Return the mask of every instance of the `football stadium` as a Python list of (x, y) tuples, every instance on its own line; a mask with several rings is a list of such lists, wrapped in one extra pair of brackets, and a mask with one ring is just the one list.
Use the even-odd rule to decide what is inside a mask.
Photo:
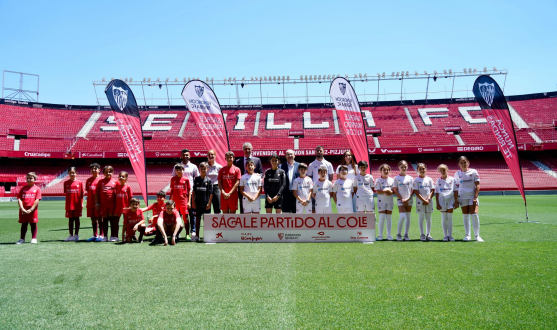
[[(45, 95), (55, 83), (33, 65), (4, 69), (0, 113), (0, 319), (0, 329), (52, 329), (103, 327), (111, 329), (160, 328), (255, 329), (492, 328), (555, 329), (557, 325), (557, 88), (542, 86), (535, 93), (513, 82), (513, 70), (488, 67), (346, 74), (258, 75), (264, 68), (255, 63), (251, 76), (210, 77), (215, 71), (189, 68), (186, 77), (153, 78), (143, 71), (97, 70), (111, 78), (87, 75), (75, 87), (83, 101), (67, 104), (63, 94)], [(218, 5), (211, 4), (190, 9), (192, 14)]]

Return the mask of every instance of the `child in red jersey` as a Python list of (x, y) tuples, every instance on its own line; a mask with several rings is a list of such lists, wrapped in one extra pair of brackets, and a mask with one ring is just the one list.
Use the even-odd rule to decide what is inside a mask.
[(100, 170), (100, 165), (97, 163), (92, 163), (90, 166), (91, 174), (92, 176), (86, 180), (85, 189), (87, 196), (87, 216), (91, 219), (93, 231), (93, 236), (85, 241), (90, 242), (95, 242), (98, 236), (99, 222), (103, 220), (100, 215), (100, 210), (95, 207), (95, 201), (98, 181), (100, 180), (99, 174)]
[(31, 243), (36, 245), (37, 241), (36, 237), (37, 235), (38, 211), (38, 204), (42, 197), (40, 188), (34, 184), (36, 182), (37, 176), (35, 172), (29, 172), (27, 175), (27, 186), (24, 186), (20, 191), (18, 195), (18, 202), (20, 210), (19, 215), (19, 223), (21, 223), (21, 233), (20, 240), (15, 243), (17, 244), (21, 244), (25, 242), (25, 238), (27, 231), (28, 223), (32, 231), (32, 238)]
[[(116, 219), (114, 224), (111, 223), (111, 237), (109, 240), (110, 242), (114, 242), (118, 241), (118, 234), (119, 220), (124, 211), (129, 207), (131, 199), (133, 198), (133, 194), (131, 188), (127, 183), (128, 179), (128, 173), (124, 171), (121, 171), (118, 177), (119, 183), (116, 187), (116, 204), (114, 216)], [(124, 222), (123, 231), (126, 226)]]
[(225, 213), (236, 213), (238, 206), (238, 188), (241, 177), (241, 172), (239, 168), (233, 165), (234, 158), (234, 154), (232, 151), (227, 151), (225, 157), (228, 164), (219, 170), (218, 180), (219, 188), (221, 191), (221, 210)]
[(140, 201), (136, 198), (132, 198), (129, 202), (130, 208), (125, 210), (124, 211), (124, 216), (125, 236), (122, 240), (126, 243), (131, 243), (134, 236), (138, 230), (140, 234), (138, 242), (142, 243), (143, 239), (143, 235), (145, 231), (144, 221), (144, 217), (143, 213), (139, 208)]
[[(69, 237), (64, 240), (67, 241), (79, 241), (80, 217), (82, 216), (83, 200), (85, 191), (83, 183), (76, 179), (77, 174), (77, 170), (75, 167), (71, 167), (68, 172), (70, 179), (64, 182), (64, 192), (66, 195), (66, 216), (68, 219)], [(75, 236), (74, 233), (74, 223), (75, 225)]]
[[(118, 181), (112, 178), (114, 171), (113, 166), (105, 166), (103, 173), (105, 177), (99, 181), (96, 194), (96, 208), (100, 210), (102, 221), (102, 225), (101, 236), (97, 237), (97, 242), (105, 242), (109, 240), (107, 238), (109, 222), (110, 222), (112, 228), (117, 225), (118, 219), (114, 216), (116, 205), (116, 188)], [(116, 236), (116, 242), (118, 239)]]
[(190, 232), (189, 234), (188, 217), (186, 216), (188, 213), (188, 204), (190, 201), (190, 194), (191, 188), (189, 179), (183, 175), (184, 165), (180, 164), (176, 164), (174, 168), (175, 168), (176, 176), (172, 177), (170, 185), (170, 197), (169, 199), (175, 202), (176, 208), (180, 214), (185, 226), (186, 230), (186, 241), (191, 241)]
[(157, 202), (152, 204), (147, 207), (141, 209), (142, 213), (147, 211), (152, 210), (153, 214), (151, 218), (149, 218), (148, 225), (145, 230), (144, 236), (149, 236), (155, 234), (157, 225), (157, 221), (160, 214), (165, 208), (165, 203), (166, 193), (162, 190), (157, 193)]
[[(181, 218), (179, 213), (175, 207), (175, 202), (171, 200), (165, 203), (165, 210), (160, 213), (157, 222), (158, 230), (156, 239), (154, 240), (152, 244), (156, 244), (162, 240), (164, 241), (164, 245), (168, 245), (167, 232), (172, 233), (172, 239), (171, 244), (174, 245), (178, 242), (178, 236), (184, 226)], [(186, 226), (185, 226), (187, 231), (187, 224)]]

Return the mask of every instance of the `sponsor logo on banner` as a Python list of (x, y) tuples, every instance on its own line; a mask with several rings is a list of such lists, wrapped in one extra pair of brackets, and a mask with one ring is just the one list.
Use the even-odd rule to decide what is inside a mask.
[(278, 238), (281, 240), (283, 240), (284, 236), (284, 233), (278, 233)]
[(381, 152), (384, 153), (402, 153), (402, 150), (396, 149), (381, 149)]
[(199, 98), (201, 98), (203, 96), (204, 90), (204, 86), (195, 85), (195, 91)]
[(263, 240), (263, 239), (264, 238), (255, 236), (250, 233), (241, 233), (241, 240), (244, 241), (250, 241), (257, 242)]
[(228, 239), (224, 237), (222, 232), (220, 232), (216, 234), (215, 238), (211, 238), (211, 241), (216, 242), (227, 242), (228, 240)]
[(115, 87), (114, 85), (112, 86), (113, 96), (117, 105), (121, 112), (123, 110), (127, 103), (128, 95), (128, 91), (127, 91), (120, 87)]
[(301, 234), (285, 234), (285, 240), (298, 240), (301, 236)]
[(484, 147), (482, 146), (476, 146), (474, 147), (457, 147), (457, 151), (480, 151), (484, 150)]
[(350, 239), (354, 240), (369, 239), (369, 237), (367, 236), (363, 236), (363, 232), (361, 231), (357, 231), (357, 235), (355, 236), (350, 236)]
[(104, 156), (102, 152), (96, 153), (91, 153), (84, 152), (80, 153), (80, 158), (103, 158)]
[(24, 153), (25, 157), (40, 157), (49, 158), (51, 157), (51, 153), (32, 152), (31, 152), (26, 152)]
[(339, 81), (339, 87), (342, 94), (343, 95), (345, 95), (346, 89), (346, 84), (344, 83), (340, 83)]
[(199, 156), (203, 153), (200, 152), (194, 152), (194, 156)]
[(330, 236), (326, 236), (324, 231), (319, 231), (316, 236), (312, 236), (311, 238), (316, 240), (317, 241), (325, 241), (331, 238)]
[(123, 158), (128, 157), (128, 153), (118, 153), (117, 157), (119, 158)]
[(481, 94), (483, 98), (489, 106), (491, 106), (493, 101), (495, 90), (494, 84), (492, 83), (479, 83), (478, 86)]

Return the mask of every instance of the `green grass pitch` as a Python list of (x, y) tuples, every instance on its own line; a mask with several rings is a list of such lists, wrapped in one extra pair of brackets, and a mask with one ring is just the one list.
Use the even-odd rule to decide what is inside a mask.
[[(251, 329), (386, 328), (535, 328), (556, 329), (557, 322), (557, 196), (528, 196), (530, 220), (540, 223), (516, 223), (524, 219), (524, 207), (520, 196), (480, 196), (481, 235), (486, 243), (462, 242), (463, 228), (460, 209), (454, 215), (454, 235), (458, 242), (420, 242), (416, 211), (412, 212), (411, 242), (377, 242), (373, 244), (346, 243), (218, 244), (181, 243), (176, 246), (149, 246), (148, 242), (141, 244), (62, 242), (68, 235), (62, 201), (40, 202), (38, 244), (14, 245), (19, 238), (16, 203), (0, 203), (0, 329), (25, 328), (73, 329), (96, 327), (112, 329), (149, 328)], [(434, 212), (432, 237), (438, 240), (443, 239), (439, 212)], [(91, 237), (91, 223), (82, 217), (81, 240)], [(396, 210), (393, 215), (393, 229), (399, 217)]]

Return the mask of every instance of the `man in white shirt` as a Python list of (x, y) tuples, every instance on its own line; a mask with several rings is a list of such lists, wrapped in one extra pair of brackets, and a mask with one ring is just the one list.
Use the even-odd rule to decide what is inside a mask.
[[(308, 176), (311, 177), (314, 183), (319, 179), (319, 168), (323, 165), (327, 167), (328, 177), (329, 181), (333, 182), (333, 175), (334, 173), (332, 164), (324, 159), (324, 148), (321, 146), (316, 146), (316, 159), (309, 165), (308, 172)], [(315, 212), (315, 200), (316, 199), (312, 198), (312, 208), (314, 214)]]
[[(182, 162), (181, 163), (184, 167), (183, 174), (190, 182), (190, 199), (188, 202), (188, 209), (191, 209), (191, 197), (192, 195), (194, 178), (200, 176), (200, 173), (197, 166), (190, 162), (190, 151), (187, 149), (183, 149), (181, 152), (181, 158)], [(195, 231), (195, 223), (196, 219), (195, 216), (195, 212), (190, 212), (189, 215), (190, 219), (189, 223), (191, 228), (190, 232), (194, 235)], [(175, 170), (172, 171), (172, 177), (176, 176)]]
[(286, 151), (286, 163), (281, 164), (280, 168), (285, 171), (287, 178), (287, 182), (288, 186), (287, 189), (283, 190), (282, 211), (284, 213), (296, 213), (296, 200), (292, 192), (292, 188), (293, 182), (299, 176), (298, 169), (299, 163), (294, 161), (295, 157), (295, 154), (293, 150), (290, 149)]

